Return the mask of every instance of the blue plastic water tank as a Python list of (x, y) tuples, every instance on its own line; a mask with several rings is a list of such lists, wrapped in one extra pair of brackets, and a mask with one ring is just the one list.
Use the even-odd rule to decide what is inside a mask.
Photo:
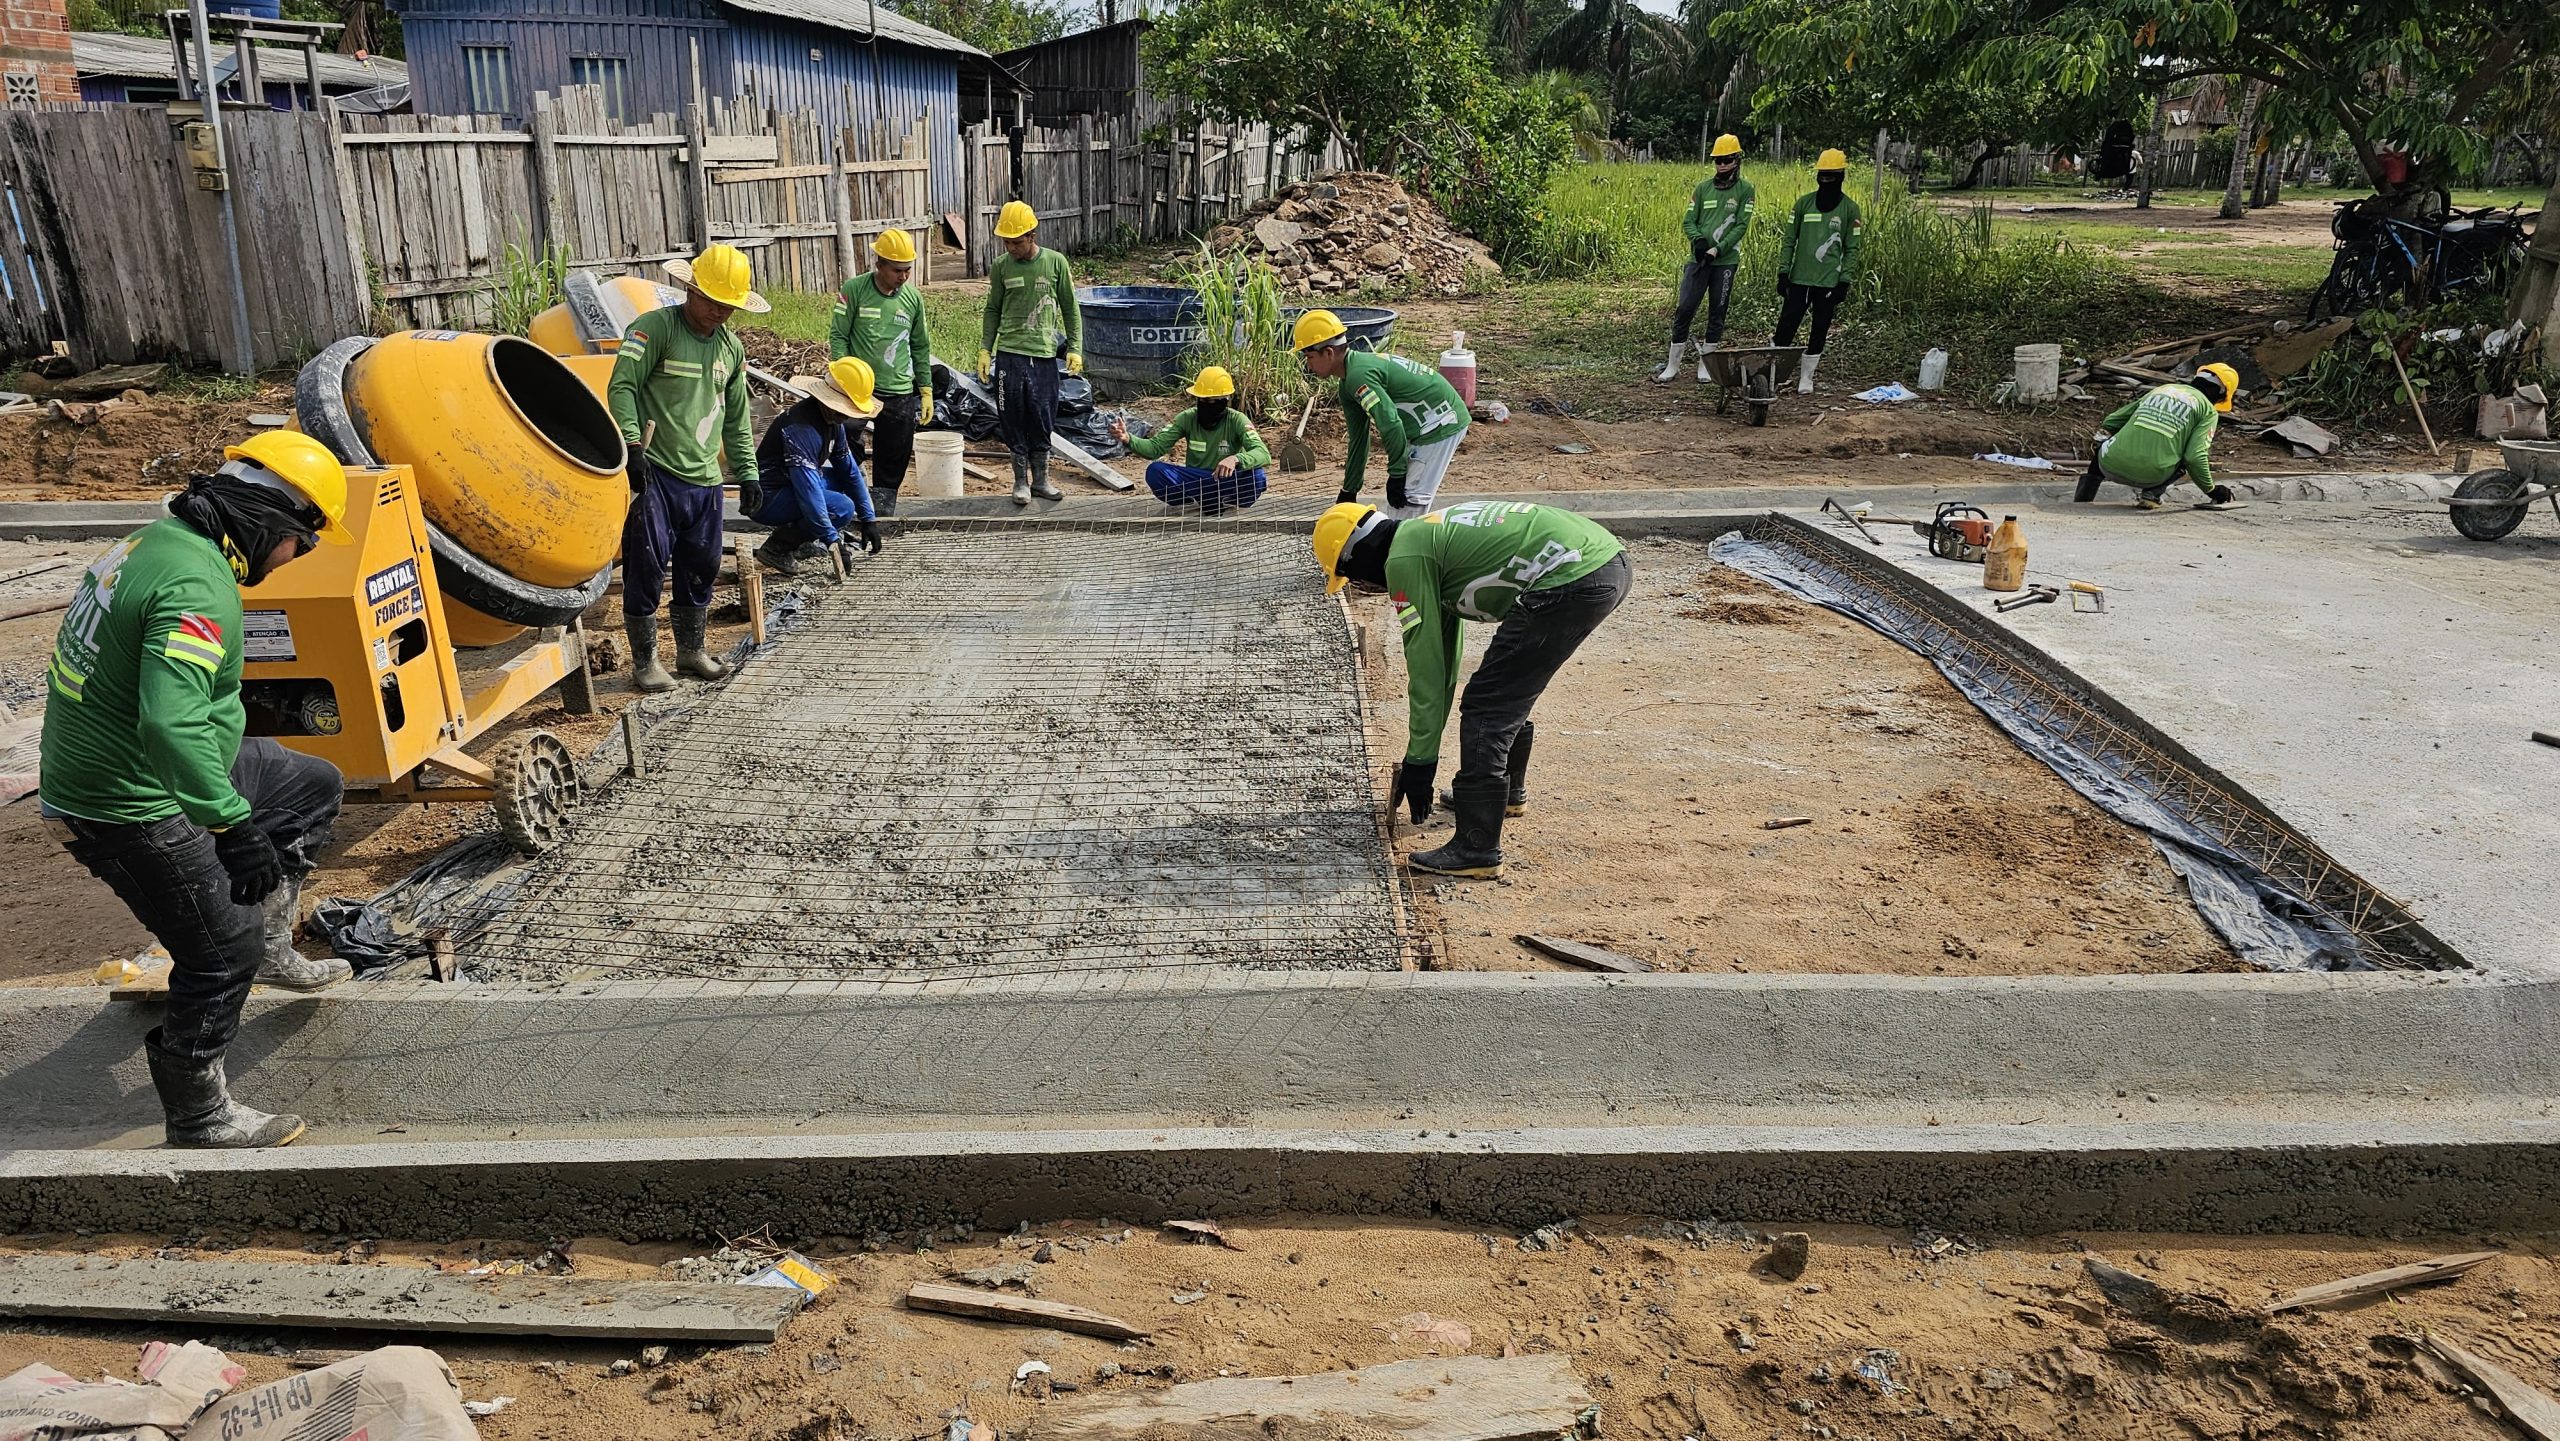
[(235, 14), (270, 20), (281, 18), (281, 0), (208, 0), (208, 12)]
[(1202, 307), (1196, 291), (1182, 286), (1096, 286), (1079, 288), (1077, 295), (1082, 317), (1085, 373), (1106, 398), (1124, 398), (1145, 393), (1181, 374), (1181, 357), (1202, 339)]

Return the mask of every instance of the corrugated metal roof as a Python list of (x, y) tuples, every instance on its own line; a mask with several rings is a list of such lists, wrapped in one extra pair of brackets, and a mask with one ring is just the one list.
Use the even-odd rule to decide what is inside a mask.
[(940, 30), (900, 14), (885, 4), (874, 5), (868, 0), (722, 0), (734, 8), (866, 35), (873, 34), (873, 15), (877, 20), (877, 33), (880, 39), (921, 48), (985, 58), (986, 52)]
[[(112, 32), (72, 32), (73, 61), (78, 74), (108, 76), (174, 79), (176, 71), (167, 40)], [(325, 52), (316, 57), (323, 87), (365, 88), (407, 81), (407, 67), (401, 61), (378, 57), (362, 61)], [(257, 59), (261, 78), (272, 83), (308, 84), (300, 50), (261, 45)], [(231, 52), (226, 44), (216, 48), (217, 63)]]

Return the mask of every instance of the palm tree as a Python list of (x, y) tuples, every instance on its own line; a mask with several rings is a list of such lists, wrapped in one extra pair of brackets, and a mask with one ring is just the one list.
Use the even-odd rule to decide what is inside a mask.
[(1569, 123), (1576, 152), (1585, 160), (1601, 159), (1608, 145), (1609, 119), (1599, 96), (1595, 94), (1589, 77), (1574, 72), (1550, 69), (1531, 74), (1521, 82), (1521, 91), (1548, 101), (1551, 109)]
[(1696, 49), (1687, 31), (1679, 22), (1641, 10), (1632, 0), (1582, 0), (1581, 6), (1542, 36), (1529, 51), (1528, 62), (1543, 70), (1567, 70), (1607, 77), (1609, 114), (1623, 114), (1626, 91), (1632, 81), (1680, 71), (1690, 64)]

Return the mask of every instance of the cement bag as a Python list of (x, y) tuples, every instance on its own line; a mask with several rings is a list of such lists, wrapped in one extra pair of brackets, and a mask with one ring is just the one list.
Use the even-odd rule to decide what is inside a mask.
[(184, 1435), (186, 1441), (391, 1441), (477, 1441), (476, 1427), (463, 1408), (457, 1381), (438, 1353), (415, 1346), (390, 1346), (224, 1398), (202, 1413)]
[(2547, 439), (2549, 435), (2546, 394), (2538, 385), (2527, 384), (2518, 388), (2511, 396), (2503, 397), (2479, 396), (2476, 420), (2477, 433), (2481, 439)]
[(192, 1341), (176, 1347), (154, 1342), (144, 1348), (138, 1370), (145, 1380), (138, 1384), (112, 1379), (83, 1383), (38, 1362), (0, 1380), (0, 1441), (176, 1441), (205, 1407), (245, 1379), (245, 1372), (218, 1350)]

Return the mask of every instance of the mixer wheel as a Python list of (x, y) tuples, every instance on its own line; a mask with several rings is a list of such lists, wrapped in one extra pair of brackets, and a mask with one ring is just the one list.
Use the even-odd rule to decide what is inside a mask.
[(532, 730), (514, 739), (496, 756), (493, 806), (503, 834), (517, 851), (530, 857), (551, 850), (566, 835), (570, 813), (583, 796), (574, 758), (562, 741), (548, 731)]

